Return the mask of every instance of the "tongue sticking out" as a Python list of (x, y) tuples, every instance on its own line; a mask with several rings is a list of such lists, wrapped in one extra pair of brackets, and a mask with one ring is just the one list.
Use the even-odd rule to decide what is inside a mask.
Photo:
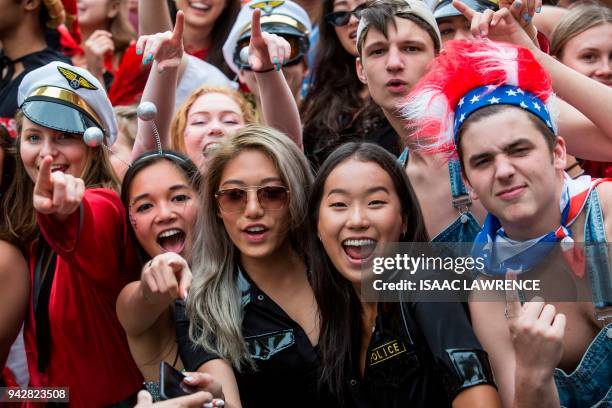
[(183, 251), (185, 243), (185, 234), (181, 232), (175, 234), (168, 237), (158, 238), (158, 243), (165, 251), (170, 252), (180, 253)]
[(343, 245), (344, 251), (350, 258), (364, 260), (371, 256), (377, 246), (374, 244), (369, 245), (354, 246), (350, 245)]

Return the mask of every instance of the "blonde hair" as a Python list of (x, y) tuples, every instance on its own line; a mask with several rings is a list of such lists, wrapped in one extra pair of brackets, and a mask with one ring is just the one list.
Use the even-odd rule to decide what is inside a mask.
[(550, 54), (560, 59), (563, 57), (563, 50), (567, 42), (572, 38), (593, 27), (608, 23), (612, 23), (612, 9), (596, 4), (580, 4), (570, 9), (558, 23), (555, 28), (551, 36)]
[(312, 180), (310, 168), (303, 154), (287, 136), (273, 129), (258, 125), (247, 125), (234, 135), (224, 140), (209, 164), (201, 190), (202, 210), (199, 215), (196, 229), (197, 233), (192, 251), (194, 255), (192, 269), (194, 277), (187, 307), (190, 324), (190, 338), (197, 344), (229, 361), (238, 372), (246, 365), (254, 366), (242, 334), (242, 319), (241, 294), (237, 282), (237, 258), (239, 252), (225, 230), (223, 222), (218, 216), (219, 209), (214, 195), (218, 189), (224, 169), (230, 161), (244, 151), (255, 150), (264, 153), (274, 164), (283, 182), (290, 189), (289, 210), (289, 224), (287, 238), (298, 254), (305, 256), (309, 231), (305, 220), (307, 213), (307, 200)]
[(171, 149), (184, 153), (186, 153), (184, 139), (184, 135), (188, 120), (189, 111), (198, 98), (206, 94), (213, 93), (219, 93), (227, 96), (234, 100), (239, 106), (242, 113), (243, 119), (246, 124), (252, 124), (257, 123), (255, 111), (253, 107), (240, 92), (226, 87), (204, 85), (193, 92), (181, 106), (175, 115), (171, 127)]

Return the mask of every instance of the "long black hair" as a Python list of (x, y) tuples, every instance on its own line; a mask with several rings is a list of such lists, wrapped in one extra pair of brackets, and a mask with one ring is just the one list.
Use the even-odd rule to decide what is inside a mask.
[(323, 11), (319, 25), (319, 32), (318, 49), (313, 76), (314, 80), (301, 106), (302, 121), (304, 125), (304, 142), (306, 151), (312, 151), (319, 140), (337, 136), (350, 125), (355, 115), (363, 105), (363, 100), (361, 96), (364, 86), (358, 78), (355, 68), (355, 57), (345, 50), (338, 38), (334, 28), (324, 20), (324, 16), (333, 11), (334, 0), (324, 0)]
[(124, 177), (121, 188), (121, 200), (126, 210), (127, 224), (130, 225), (129, 232), (136, 248), (138, 259), (142, 266), (150, 258), (136, 238), (130, 219), (129, 200), (129, 192), (134, 179), (140, 172), (164, 159), (174, 165), (185, 177), (189, 184), (195, 192), (199, 191), (201, 177), (197, 167), (189, 158), (180, 153), (169, 150), (164, 150), (161, 154), (156, 151), (151, 151), (141, 154), (130, 166)]
[[(321, 327), (319, 344), (322, 361), (322, 370), (320, 378), (320, 386), (326, 386), (342, 401), (348, 380), (354, 366), (354, 350), (358, 350), (362, 325), (361, 318), (361, 302), (352, 284), (336, 270), (320, 240), (310, 240), (309, 263), (312, 273), (311, 277), (313, 290), (319, 309)], [(374, 144), (352, 142), (337, 148), (324, 162), (313, 184), (309, 198), (309, 225), (318, 225), (319, 209), (323, 196), (325, 183), (330, 174), (337, 166), (350, 159), (378, 164), (390, 177), (400, 201), (402, 217), (407, 220), (408, 230), (398, 240), (404, 242), (427, 242), (428, 238), (420, 208), (416, 196), (404, 170), (394, 157), (384, 149)]]

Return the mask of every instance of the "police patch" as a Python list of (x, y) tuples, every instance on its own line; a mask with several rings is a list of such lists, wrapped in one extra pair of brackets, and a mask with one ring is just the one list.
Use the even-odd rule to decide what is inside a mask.
[(78, 88), (83, 88), (91, 90), (98, 90), (98, 88), (86, 79), (78, 74), (68, 69), (58, 66), (57, 68), (60, 73), (67, 81), (71, 88), (75, 90), (80, 89)]
[(393, 358), (399, 356), (407, 351), (405, 344), (400, 340), (393, 340), (375, 348), (370, 351), (369, 360), (369, 365), (372, 366)]

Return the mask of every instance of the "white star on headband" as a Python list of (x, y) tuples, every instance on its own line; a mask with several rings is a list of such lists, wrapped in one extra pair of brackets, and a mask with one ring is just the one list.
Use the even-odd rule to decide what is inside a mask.
[(536, 110), (540, 111), (541, 109), (540, 105), (536, 102), (533, 102), (533, 106)]
[(460, 108), (464, 103), (464, 98), (462, 97), (459, 102), (458, 105)]
[(488, 91), (492, 91), (498, 88), (497, 87), (496, 85), (488, 85), (486, 86), (487, 90)]
[(489, 104), (494, 104), (499, 103), (500, 99), (495, 97), (493, 97), (491, 98), (487, 101), (491, 103)]
[(470, 101), (471, 104), (473, 104), (479, 101), (479, 96), (475, 95), (474, 95)]
[(511, 89), (509, 90), (506, 91), (506, 92), (508, 96), (516, 96), (517, 94), (517, 92)]
[(520, 107), (524, 109), (526, 109), (529, 107), (523, 102), (525, 101), (521, 101), (520, 103)]
[(520, 88), (519, 89), (518, 87), (516, 92), (522, 95), (524, 95), (524, 91)]
[(459, 121), (462, 122), (465, 120), (465, 113), (462, 113), (460, 118)]

